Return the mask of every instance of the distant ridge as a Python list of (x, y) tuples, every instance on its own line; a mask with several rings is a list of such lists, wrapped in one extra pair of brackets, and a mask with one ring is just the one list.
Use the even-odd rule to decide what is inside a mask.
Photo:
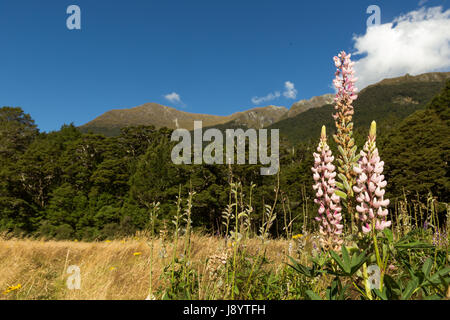
[(426, 73), (413, 76), (414, 75), (407, 74), (401, 77), (389, 78), (383, 80), (375, 84), (368, 86), (367, 88), (378, 85), (389, 85), (401, 83), (414, 82), (443, 82), (450, 78), (450, 72), (429, 72), (431, 73)]
[[(333, 103), (334, 94), (326, 94), (321, 96), (313, 97), (308, 100), (301, 100), (294, 103), (290, 109), (273, 105), (253, 108), (227, 116), (191, 113), (155, 103), (148, 103), (128, 109), (115, 109), (107, 112), (80, 127), (83, 132), (102, 133), (106, 135), (118, 135), (121, 128), (129, 126), (152, 125), (158, 128), (166, 127), (171, 129), (182, 128), (193, 130), (193, 124), (195, 120), (202, 120), (204, 127), (233, 128), (238, 127), (247, 128), (282, 127), (288, 124), (298, 126), (304, 121), (311, 121), (311, 114), (314, 119), (320, 118), (322, 107)], [(360, 92), (360, 96), (355, 105), (362, 105), (362, 109), (367, 108), (367, 112), (378, 113), (383, 116), (385, 112), (392, 113), (385, 109), (387, 104), (394, 106), (403, 106), (403, 109), (394, 112), (401, 118), (422, 107), (422, 98), (407, 88), (429, 88), (424, 91), (425, 96), (437, 93), (437, 89), (446, 79), (450, 79), (450, 72), (432, 72), (414, 76), (409, 75), (383, 80), (367, 87)], [(383, 88), (389, 87), (389, 101), (384, 97)], [(385, 105), (376, 107), (383, 100)], [(399, 85), (396, 90), (391, 89)]]
[(152, 125), (158, 128), (166, 127), (171, 129), (182, 128), (192, 130), (194, 121), (203, 121), (203, 126), (208, 127), (223, 124), (232, 121), (247, 127), (261, 128), (272, 124), (278, 121), (287, 113), (288, 109), (284, 107), (271, 106), (254, 108), (243, 112), (238, 112), (228, 116), (221, 116), (191, 113), (154, 103), (149, 103), (129, 109), (119, 109), (111, 110), (82, 126), (81, 130), (85, 132), (91, 131), (101, 133), (113, 132), (120, 133), (120, 128), (129, 126)]
[[(429, 73), (416, 76), (404, 75), (406, 76), (389, 79), (386, 79), (365, 88), (359, 93), (358, 98), (354, 103), (355, 112), (354, 117), (355, 131), (367, 131), (372, 120), (377, 121), (377, 126), (380, 132), (386, 132), (397, 126), (401, 121), (413, 113), (424, 108), (431, 99), (440, 92), (445, 85), (447, 79), (450, 79), (450, 72), (445, 72), (441, 73)], [(280, 129), (280, 133), (292, 143), (306, 142), (312, 139), (317, 139), (321, 125), (327, 126), (327, 132), (334, 133), (335, 129), (334, 121), (331, 116), (334, 111), (332, 103), (320, 107), (308, 110), (295, 116), (284, 119), (268, 127)]]
[(293, 117), (308, 110), (313, 108), (317, 108), (327, 104), (331, 104), (334, 100), (335, 94), (325, 94), (325, 95), (314, 97), (308, 100), (302, 100), (297, 102), (293, 104), (288, 112), (287, 116), (289, 117)]

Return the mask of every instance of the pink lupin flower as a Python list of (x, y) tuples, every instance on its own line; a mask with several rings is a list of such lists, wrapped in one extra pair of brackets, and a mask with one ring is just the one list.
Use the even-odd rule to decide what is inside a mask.
[(360, 153), (361, 157), (357, 165), (353, 169), (358, 176), (356, 180), (356, 184), (353, 189), (357, 195), (356, 199), (359, 204), (356, 207), (358, 217), (361, 223), (362, 231), (366, 234), (374, 229), (380, 231), (391, 226), (391, 221), (387, 221), (388, 209), (386, 208), (389, 204), (389, 200), (384, 198), (385, 191), (384, 188), (387, 184), (382, 174), (384, 165), (379, 156), (378, 150), (376, 146), (376, 122), (373, 120), (369, 133), (368, 140)]
[(352, 101), (357, 99), (357, 94), (356, 94), (358, 90), (355, 86), (357, 79), (354, 75), (354, 71), (353, 67), (355, 63), (351, 61), (351, 54), (348, 54), (344, 51), (338, 54), (338, 56), (333, 58), (337, 69), (336, 73), (336, 77), (333, 82), (335, 86), (338, 91), (334, 100), (348, 106), (348, 109), (354, 109), (351, 105)]
[(335, 167), (333, 164), (334, 158), (330, 149), (327, 144), (326, 129), (323, 125), (320, 140), (316, 153), (313, 154), (315, 161), (313, 169), (312, 167), (314, 182), (313, 189), (316, 190), (316, 198), (314, 202), (319, 205), (318, 215), (315, 219), (320, 222), (321, 246), (326, 249), (339, 250), (343, 241), (340, 236), (342, 234), (343, 226), (341, 223), (342, 218), (341, 213), (342, 209), (340, 205), (340, 197), (335, 194), (336, 186), (335, 176), (336, 177)]
[(336, 127), (336, 133), (333, 137), (338, 146), (337, 162), (339, 176), (338, 174), (339, 181), (337, 185), (341, 192), (347, 196), (343, 200), (346, 201), (347, 212), (351, 226), (351, 231), (355, 230), (354, 211), (354, 194), (352, 188), (356, 181), (357, 174), (353, 171), (353, 167), (357, 164), (359, 157), (353, 136), (353, 121), (354, 109), (353, 104), (357, 97), (357, 93), (358, 89), (354, 86), (357, 79), (354, 75), (355, 73), (353, 69), (354, 64), (351, 60), (351, 55), (342, 50), (334, 59), (334, 63), (337, 68), (333, 82), (337, 92), (335, 99), (335, 112), (333, 115)]

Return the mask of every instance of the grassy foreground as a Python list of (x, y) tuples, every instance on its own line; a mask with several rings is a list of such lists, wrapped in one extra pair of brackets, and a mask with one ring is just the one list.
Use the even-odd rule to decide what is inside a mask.
[[(116, 300), (125, 299), (145, 300), (149, 293), (150, 247), (145, 236), (119, 240), (96, 242), (51, 241), (20, 239), (0, 239), (0, 299), (112, 299)], [(194, 234), (191, 239), (191, 268), (203, 276), (212, 266), (206, 262), (213, 257), (231, 250), (223, 250), (224, 240), (219, 238)], [(164, 284), (163, 269), (173, 253), (172, 244), (165, 244), (159, 238), (154, 243), (153, 251), (152, 280), (154, 289), (164, 291)], [(286, 259), (287, 250), (289, 246), (287, 240), (278, 240), (267, 243), (267, 259), (273, 262), (266, 266), (268, 271), (275, 272), (281, 268)], [(81, 290), (69, 290), (66, 283), (71, 274), (67, 273), (67, 268), (72, 265), (76, 265), (80, 267), (81, 283)], [(256, 255), (259, 249), (260, 239), (248, 240), (247, 246), (249, 254)], [(197, 296), (192, 298), (208, 298), (200, 291)], [(21, 286), (9, 292), (4, 291), (9, 287), (14, 287)], [(177, 254), (181, 257), (182, 247)]]
[[(152, 241), (144, 234), (138, 234), (134, 237), (125, 239), (99, 242), (53, 241), (30, 239), (0, 238), (0, 299), (19, 300), (87, 300), (202, 299), (235, 299), (239, 300), (254, 299), (358, 299), (374, 299), (370, 292), (364, 293), (364, 275), (358, 270), (345, 277), (334, 277), (342, 272), (335, 273), (330, 271), (340, 269), (325, 253), (318, 250), (318, 236), (313, 233), (309, 235), (295, 235), (292, 239), (264, 240), (260, 238), (249, 238), (236, 243), (222, 238), (192, 233), (187, 251), (182, 237), (176, 241), (161, 234)], [(422, 232), (422, 250), (406, 243), (396, 256), (391, 258), (386, 267), (385, 279), (391, 279), (390, 288), (385, 294), (379, 293), (381, 299), (450, 299), (448, 246), (434, 246), (435, 240), (432, 236), (424, 237)], [(69, 266), (79, 266), (81, 284), (79, 289), (69, 289), (74, 272)], [(395, 246), (401, 247), (403, 240), (398, 239)], [(358, 257), (353, 254), (351, 263)], [(430, 243), (429, 249), (423, 246)]]

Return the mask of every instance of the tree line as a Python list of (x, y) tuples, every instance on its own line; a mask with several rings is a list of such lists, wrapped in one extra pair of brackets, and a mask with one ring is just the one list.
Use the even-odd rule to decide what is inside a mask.
[[(256, 184), (251, 197), (256, 225), (262, 222), (265, 205), (273, 205), (278, 189), (278, 199), (275, 210), (277, 217), (271, 232), (273, 236), (284, 236), (286, 224), (293, 220), (293, 228), (300, 231), (305, 224), (314, 225), (313, 184), (311, 170), (316, 141), (312, 139), (294, 144), (282, 136), (280, 143), (280, 176), (260, 176), (260, 165), (174, 165), (171, 160), (171, 151), (174, 143), (170, 141), (172, 130), (165, 128), (157, 129), (152, 126), (124, 127), (118, 136), (108, 137), (101, 134), (83, 133), (72, 124), (62, 126), (60, 130), (48, 133), (39, 131), (31, 116), (18, 107), (2, 107), (0, 111), (0, 230), (25, 235), (33, 235), (66, 239), (98, 240), (129, 235), (149, 227), (148, 206), (159, 201), (161, 211), (155, 228), (169, 227), (177, 209), (176, 202), (178, 195), (185, 199), (190, 190), (195, 192), (192, 211), (193, 227), (215, 234), (223, 233), (221, 219), (224, 210), (230, 201), (230, 181), (239, 181), (243, 187), (243, 196), (248, 195), (251, 185)], [(424, 201), (431, 194), (441, 202), (448, 202), (450, 185), (448, 168), (450, 125), (449, 104), (450, 80), (443, 91), (430, 102), (424, 110), (420, 110), (385, 132), (380, 140), (382, 157), (386, 161), (389, 198), (404, 197), (418, 198)], [(367, 131), (355, 132), (359, 151)]]

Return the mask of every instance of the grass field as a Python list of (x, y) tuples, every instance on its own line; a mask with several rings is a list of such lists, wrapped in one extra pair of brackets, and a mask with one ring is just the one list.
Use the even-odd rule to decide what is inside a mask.
[[(170, 239), (163, 235), (152, 239), (143, 233), (137, 233), (135, 237), (97, 242), (61, 241), (1, 237), (0, 245), (0, 299), (15, 300), (101, 300), (190, 299), (194, 300), (225, 299), (245, 300), (250, 299), (338, 299), (330, 294), (330, 288), (338, 286), (339, 299), (375, 299), (376, 295), (364, 291), (364, 281), (367, 277), (365, 263), (363, 268), (357, 267), (358, 271), (340, 278), (330, 271), (338, 272), (341, 265), (328, 254), (318, 250), (318, 234), (296, 235), (290, 240), (283, 239), (273, 240), (254, 238), (243, 239), (237, 243), (222, 238), (194, 233)], [(415, 238), (420, 237), (420, 244), (412, 239), (404, 243), (405, 236), (394, 239), (396, 256), (390, 256), (384, 270), (384, 279), (395, 279), (393, 284), (386, 281), (390, 291), (389, 298), (404, 299), (450, 299), (449, 257), (448, 242), (437, 245), (433, 234), (411, 231)], [(69, 266), (79, 266), (80, 289), (70, 289), (71, 279), (74, 275)], [(346, 243), (352, 262), (359, 253), (352, 255), (351, 243)], [(366, 265), (376, 262), (369, 259)]]
[[(30, 240), (16, 239), (0, 240), (0, 288), (3, 292), (8, 287), (20, 285), (20, 288), (0, 295), (0, 299), (135, 299), (146, 299), (149, 293), (150, 247), (146, 238), (143, 236), (119, 240), (88, 243), (87, 242)], [(202, 274), (206, 272), (208, 259), (227, 250), (223, 250), (225, 240), (214, 237), (197, 235), (192, 235), (191, 254), (192, 268)], [(152, 280), (154, 289), (163, 289), (164, 279), (161, 279), (163, 268), (168, 262), (173, 253), (173, 244), (165, 244), (165, 255), (161, 254), (162, 243), (158, 238), (154, 243), (153, 254), (154, 258)], [(267, 265), (272, 272), (281, 267), (286, 260), (286, 256), (289, 245), (286, 240), (278, 240), (267, 243), (267, 258), (273, 262)], [(76, 265), (80, 267), (81, 285), (80, 290), (69, 290), (66, 283), (71, 274), (67, 273), (67, 268), (72, 265)], [(261, 242), (256, 239), (248, 241), (247, 246), (249, 254), (256, 255)], [(179, 248), (177, 255), (182, 255), (182, 248)], [(195, 298), (202, 298), (201, 294)]]

